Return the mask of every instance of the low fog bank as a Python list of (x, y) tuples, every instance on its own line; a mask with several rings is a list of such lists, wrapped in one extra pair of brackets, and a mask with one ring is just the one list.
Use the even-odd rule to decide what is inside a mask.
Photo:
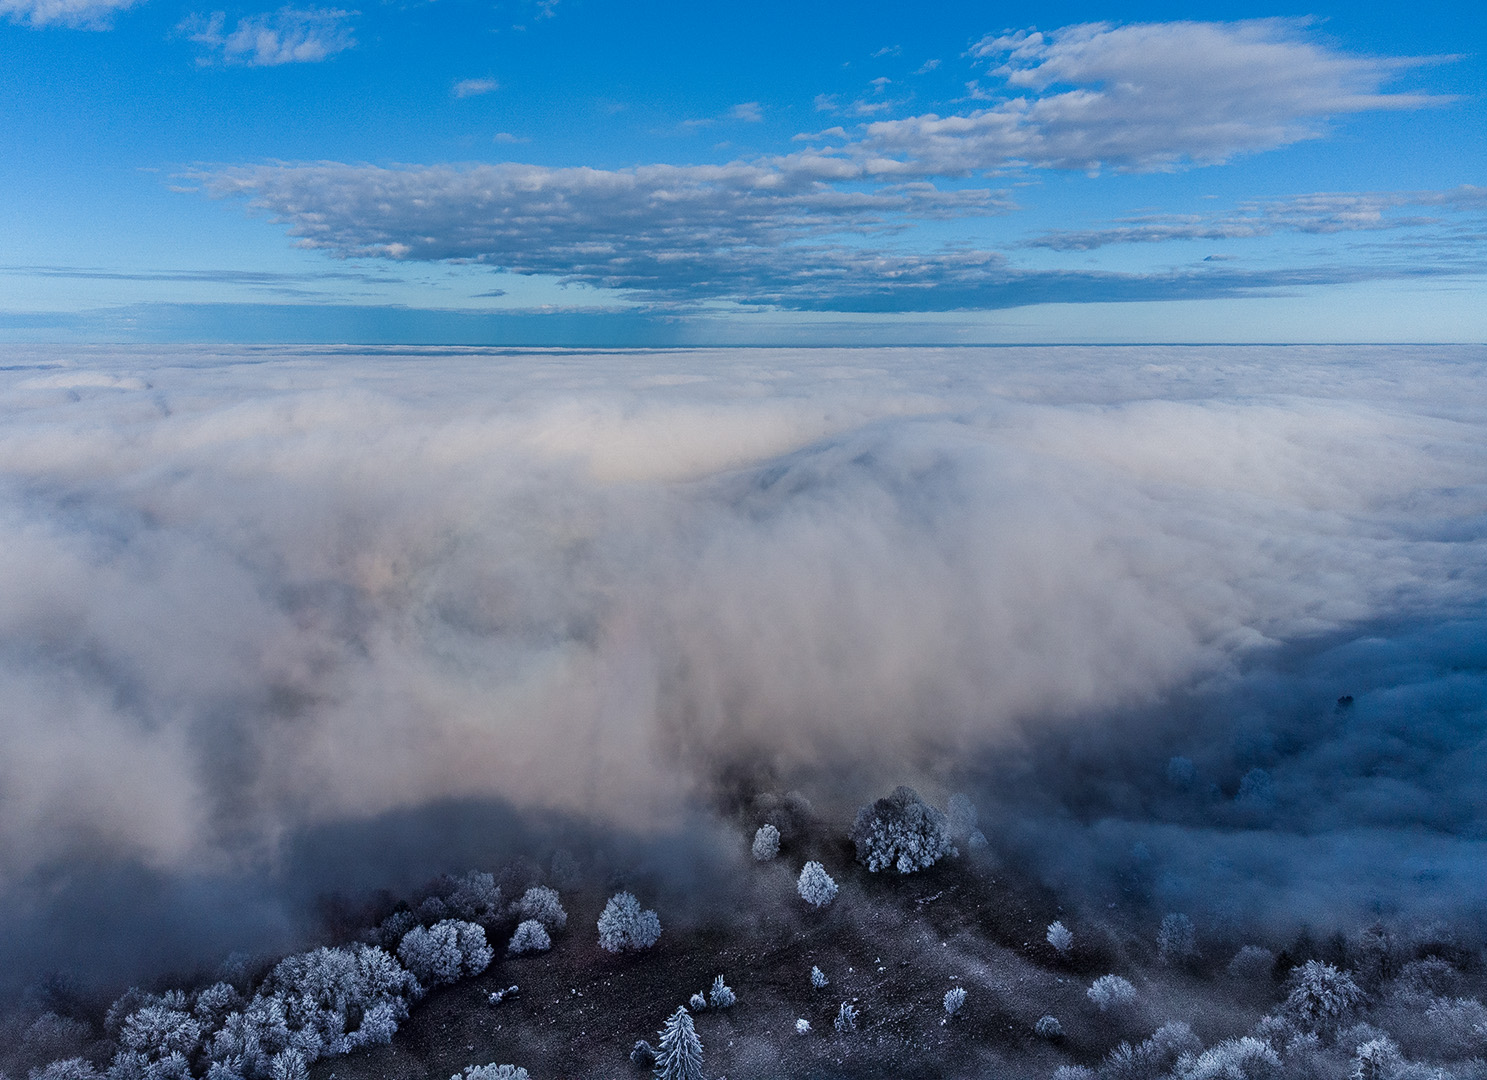
[[(938, 793), (969, 786), (1008, 847), (1059, 887), (1238, 920), (1408, 909), (1454, 916), (1481, 899), (1467, 875), (1484, 860), (1487, 547), (1487, 351), (1479, 348), (739, 350), (671, 352), (9, 349), (0, 381), (0, 891), (20, 916), (0, 932), (0, 966), (38, 968), (86, 955), (127, 969), (144, 957), (101, 947), (139, 910), (176, 964), (200, 949), (293, 943), (314, 891), (398, 885), (432, 868), (487, 859), (561, 822), (653, 844), (704, 832), (696, 816), (743, 776), (800, 785), (830, 814), (910, 779)], [(358, 859), (301, 858), (325, 837), (365, 835), (399, 821), (415, 842), (363, 843)]]

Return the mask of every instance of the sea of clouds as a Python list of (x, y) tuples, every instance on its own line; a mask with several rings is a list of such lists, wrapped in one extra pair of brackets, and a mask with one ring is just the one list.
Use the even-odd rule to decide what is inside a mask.
[[(326, 889), (400, 881), (399, 852), (475, 857), (481, 806), (525, 822), (549, 817), (636, 836), (686, 829), (725, 778), (747, 773), (804, 789), (829, 813), (907, 778), (937, 797), (964, 786), (983, 804), (983, 826), (1028, 855), (1053, 884), (1242, 919), (1355, 917), (1401, 911), (1453, 917), (1479, 904), (1487, 840), (1487, 348), (1185, 347), (662, 351), (43, 348), (6, 350), (0, 365), (0, 900), (9, 908), (0, 950), (11, 965), (179, 963), (192, 950), (291, 938), (296, 918), (283, 881), (297, 874)], [(330, 837), (425, 813), (440, 823), (436, 840), (364, 842), (354, 868), (325, 855)]]

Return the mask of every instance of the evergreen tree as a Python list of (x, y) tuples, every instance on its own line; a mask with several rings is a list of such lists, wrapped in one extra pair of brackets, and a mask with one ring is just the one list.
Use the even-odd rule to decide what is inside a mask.
[(654, 1077), (658, 1080), (703, 1080), (702, 1062), (703, 1048), (690, 1015), (684, 1007), (679, 1007), (666, 1022), (659, 1035), (660, 1046), (657, 1053)]

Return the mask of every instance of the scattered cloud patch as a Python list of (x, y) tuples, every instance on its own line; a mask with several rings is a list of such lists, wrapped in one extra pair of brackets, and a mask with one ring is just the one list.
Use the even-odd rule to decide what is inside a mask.
[(207, 53), (198, 63), (207, 64), (215, 62), (253, 66), (276, 66), (292, 63), (319, 62), (354, 46), (355, 42), (348, 20), (357, 13), (340, 9), (284, 7), (275, 12), (240, 19), (231, 31), (227, 30), (225, 12), (215, 12), (208, 16), (194, 15), (180, 24), (179, 30), (191, 40), (206, 48)]
[(101, 30), (110, 28), (112, 15), (134, 6), (142, 0), (0, 0), (0, 16), (14, 22), (37, 27), (58, 26), (79, 29)]
[(733, 106), (727, 113), (728, 118), (736, 121), (752, 123), (762, 122), (764, 118), (761, 106), (758, 102), (745, 102)]
[(473, 78), (461, 80), (455, 83), (452, 89), (454, 97), (461, 99), (488, 94), (499, 89), (499, 84), (496, 80), (489, 78)]
[(916, 75), (922, 75), (930, 73), (940, 67), (943, 62), (939, 59), (929, 59), (922, 64), (914, 73)]
[(903, 48), (899, 45), (881, 47), (870, 55), (874, 59), (901, 55)]
[(493, 137), (494, 142), (500, 144), (525, 144), (531, 141), (529, 137), (519, 136), (509, 132), (498, 132)]

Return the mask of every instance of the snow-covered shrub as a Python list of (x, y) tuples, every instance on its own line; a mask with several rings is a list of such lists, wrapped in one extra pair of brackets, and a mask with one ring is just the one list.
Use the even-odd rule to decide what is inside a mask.
[(910, 873), (927, 868), (946, 855), (955, 854), (946, 816), (921, 798), (912, 788), (901, 786), (888, 796), (859, 809), (850, 832), (858, 859), (872, 872), (888, 869), (901, 873)]
[(955, 793), (950, 796), (947, 807), (948, 828), (953, 839), (968, 839), (977, 828), (978, 820), (978, 811), (971, 799), (963, 793)]
[(1153, 1080), (1167, 1075), (1181, 1059), (1194, 1057), (1202, 1051), (1202, 1045), (1187, 1023), (1171, 1022), (1162, 1026), (1149, 1038), (1134, 1047), (1124, 1041), (1108, 1054), (1099, 1071), (1101, 1080)]
[(1135, 987), (1123, 977), (1113, 974), (1109, 974), (1096, 978), (1086, 992), (1088, 998), (1103, 1012), (1125, 1007), (1133, 1003), (1137, 997)]
[(758, 861), (768, 861), (773, 859), (779, 854), (781, 835), (777, 827), (771, 824), (765, 824), (757, 830), (753, 840), (751, 850), (753, 858)]
[(1058, 1019), (1051, 1015), (1044, 1015), (1034, 1024), (1034, 1031), (1040, 1037), (1051, 1040), (1058, 1039), (1063, 1036), (1062, 1026)]
[(808, 861), (803, 868), (797, 883), (797, 890), (802, 899), (813, 906), (819, 908), (829, 905), (837, 895), (838, 887), (820, 862)]
[(411, 973), (425, 986), (454, 982), (463, 977), (478, 974), (486, 969), (493, 958), (493, 951), (488, 943), (484, 928), (478, 924), (460, 920), (444, 920), (426, 928), (418, 926), (408, 932), (398, 947), (398, 957)]
[(696, 992), (691, 997), (689, 1001), (688, 1007), (694, 1011), (700, 1012), (706, 1010), (708, 1003), (706, 996), (700, 992)]
[(474, 921), (494, 918), (501, 909), (501, 889), (495, 884), (494, 874), (471, 870), (462, 877), (457, 879), (445, 902), (449, 910), (462, 920)]
[(1253, 945), (1246, 945), (1236, 953), (1227, 966), (1227, 972), (1230, 977), (1248, 982), (1257, 982), (1270, 979), (1275, 966), (1275, 954), (1268, 949)]
[(657, 1054), (655, 1050), (648, 1041), (641, 1039), (635, 1042), (629, 1053), (629, 1057), (632, 1063), (649, 1067), (655, 1062)]
[(524, 920), (537, 920), (550, 930), (560, 930), (566, 927), (568, 916), (561, 904), (559, 894), (554, 890), (545, 886), (535, 886), (528, 889), (515, 905), (516, 912)]
[(123, 1023), (119, 1041), (124, 1048), (143, 1054), (151, 1061), (157, 1061), (175, 1052), (188, 1057), (195, 1052), (203, 1034), (202, 1024), (184, 1009), (170, 1008), (163, 1005), (147, 1005), (128, 1016)]
[(842, 1002), (840, 1006), (834, 1022), (834, 1028), (837, 1033), (843, 1035), (855, 1033), (858, 1027), (858, 1010), (848, 1002)]
[(1403, 1063), (1403, 1059), (1396, 1044), (1385, 1035), (1365, 1042), (1357, 1046), (1352, 1068), (1349, 1075), (1354, 1080), (1386, 1080), (1394, 1074)]
[(642, 910), (636, 896), (622, 891), (609, 899), (598, 921), (599, 945), (610, 952), (645, 949), (654, 945), (661, 933), (661, 924), (654, 910)]
[(948, 1016), (953, 1017), (957, 1015), (965, 1005), (967, 994), (964, 988), (956, 987), (946, 992), (943, 999), (943, 1007)]
[(524, 1068), (508, 1064), (488, 1064), (479, 1066), (467, 1066), (459, 1073), (453, 1075), (449, 1080), (529, 1080), (529, 1072)]
[(812, 1027), (808, 1020), (799, 1017), (795, 1022), (795, 1033), (802, 1036), (810, 1034)]
[(829, 983), (829, 979), (821, 969), (817, 966), (813, 966), (810, 975), (810, 981), (813, 988), (818, 989), (826, 987)]
[(102, 1080), (102, 1076), (94, 1065), (83, 1057), (73, 1057), (52, 1062), (40, 1070), (33, 1069), (29, 1074), (29, 1080)]
[(1159, 929), (1157, 940), (1160, 959), (1165, 963), (1175, 963), (1192, 956), (1196, 950), (1195, 928), (1191, 920), (1185, 913), (1168, 913), (1163, 919)]
[(512, 955), (518, 955), (529, 952), (547, 951), (551, 946), (551, 940), (547, 930), (541, 922), (535, 919), (528, 919), (518, 925), (508, 945), (508, 952)]
[(1304, 1031), (1325, 1031), (1336, 1027), (1364, 1002), (1364, 994), (1349, 974), (1323, 962), (1312, 960), (1293, 970), (1288, 980), (1289, 994), (1281, 1007), (1284, 1015)]
[(1046, 939), (1051, 946), (1062, 955), (1066, 955), (1071, 951), (1074, 941), (1074, 935), (1062, 922), (1056, 920), (1047, 927)]
[(719, 974), (715, 979), (709, 991), (709, 1002), (713, 1008), (725, 1009), (733, 1006), (737, 1000), (735, 993), (725, 984), (723, 975)]
[(659, 1035), (659, 1046), (657, 1050), (654, 1077), (658, 1080), (703, 1080), (703, 1047), (697, 1034), (691, 1017), (685, 1008), (679, 1008), (667, 1020)]
[(1225, 1041), (1199, 1054), (1184, 1054), (1178, 1061), (1173, 1073), (1176, 1080), (1255, 1080), (1269, 1076), (1280, 1069), (1281, 1063), (1279, 1056), (1271, 1046), (1250, 1035)]

